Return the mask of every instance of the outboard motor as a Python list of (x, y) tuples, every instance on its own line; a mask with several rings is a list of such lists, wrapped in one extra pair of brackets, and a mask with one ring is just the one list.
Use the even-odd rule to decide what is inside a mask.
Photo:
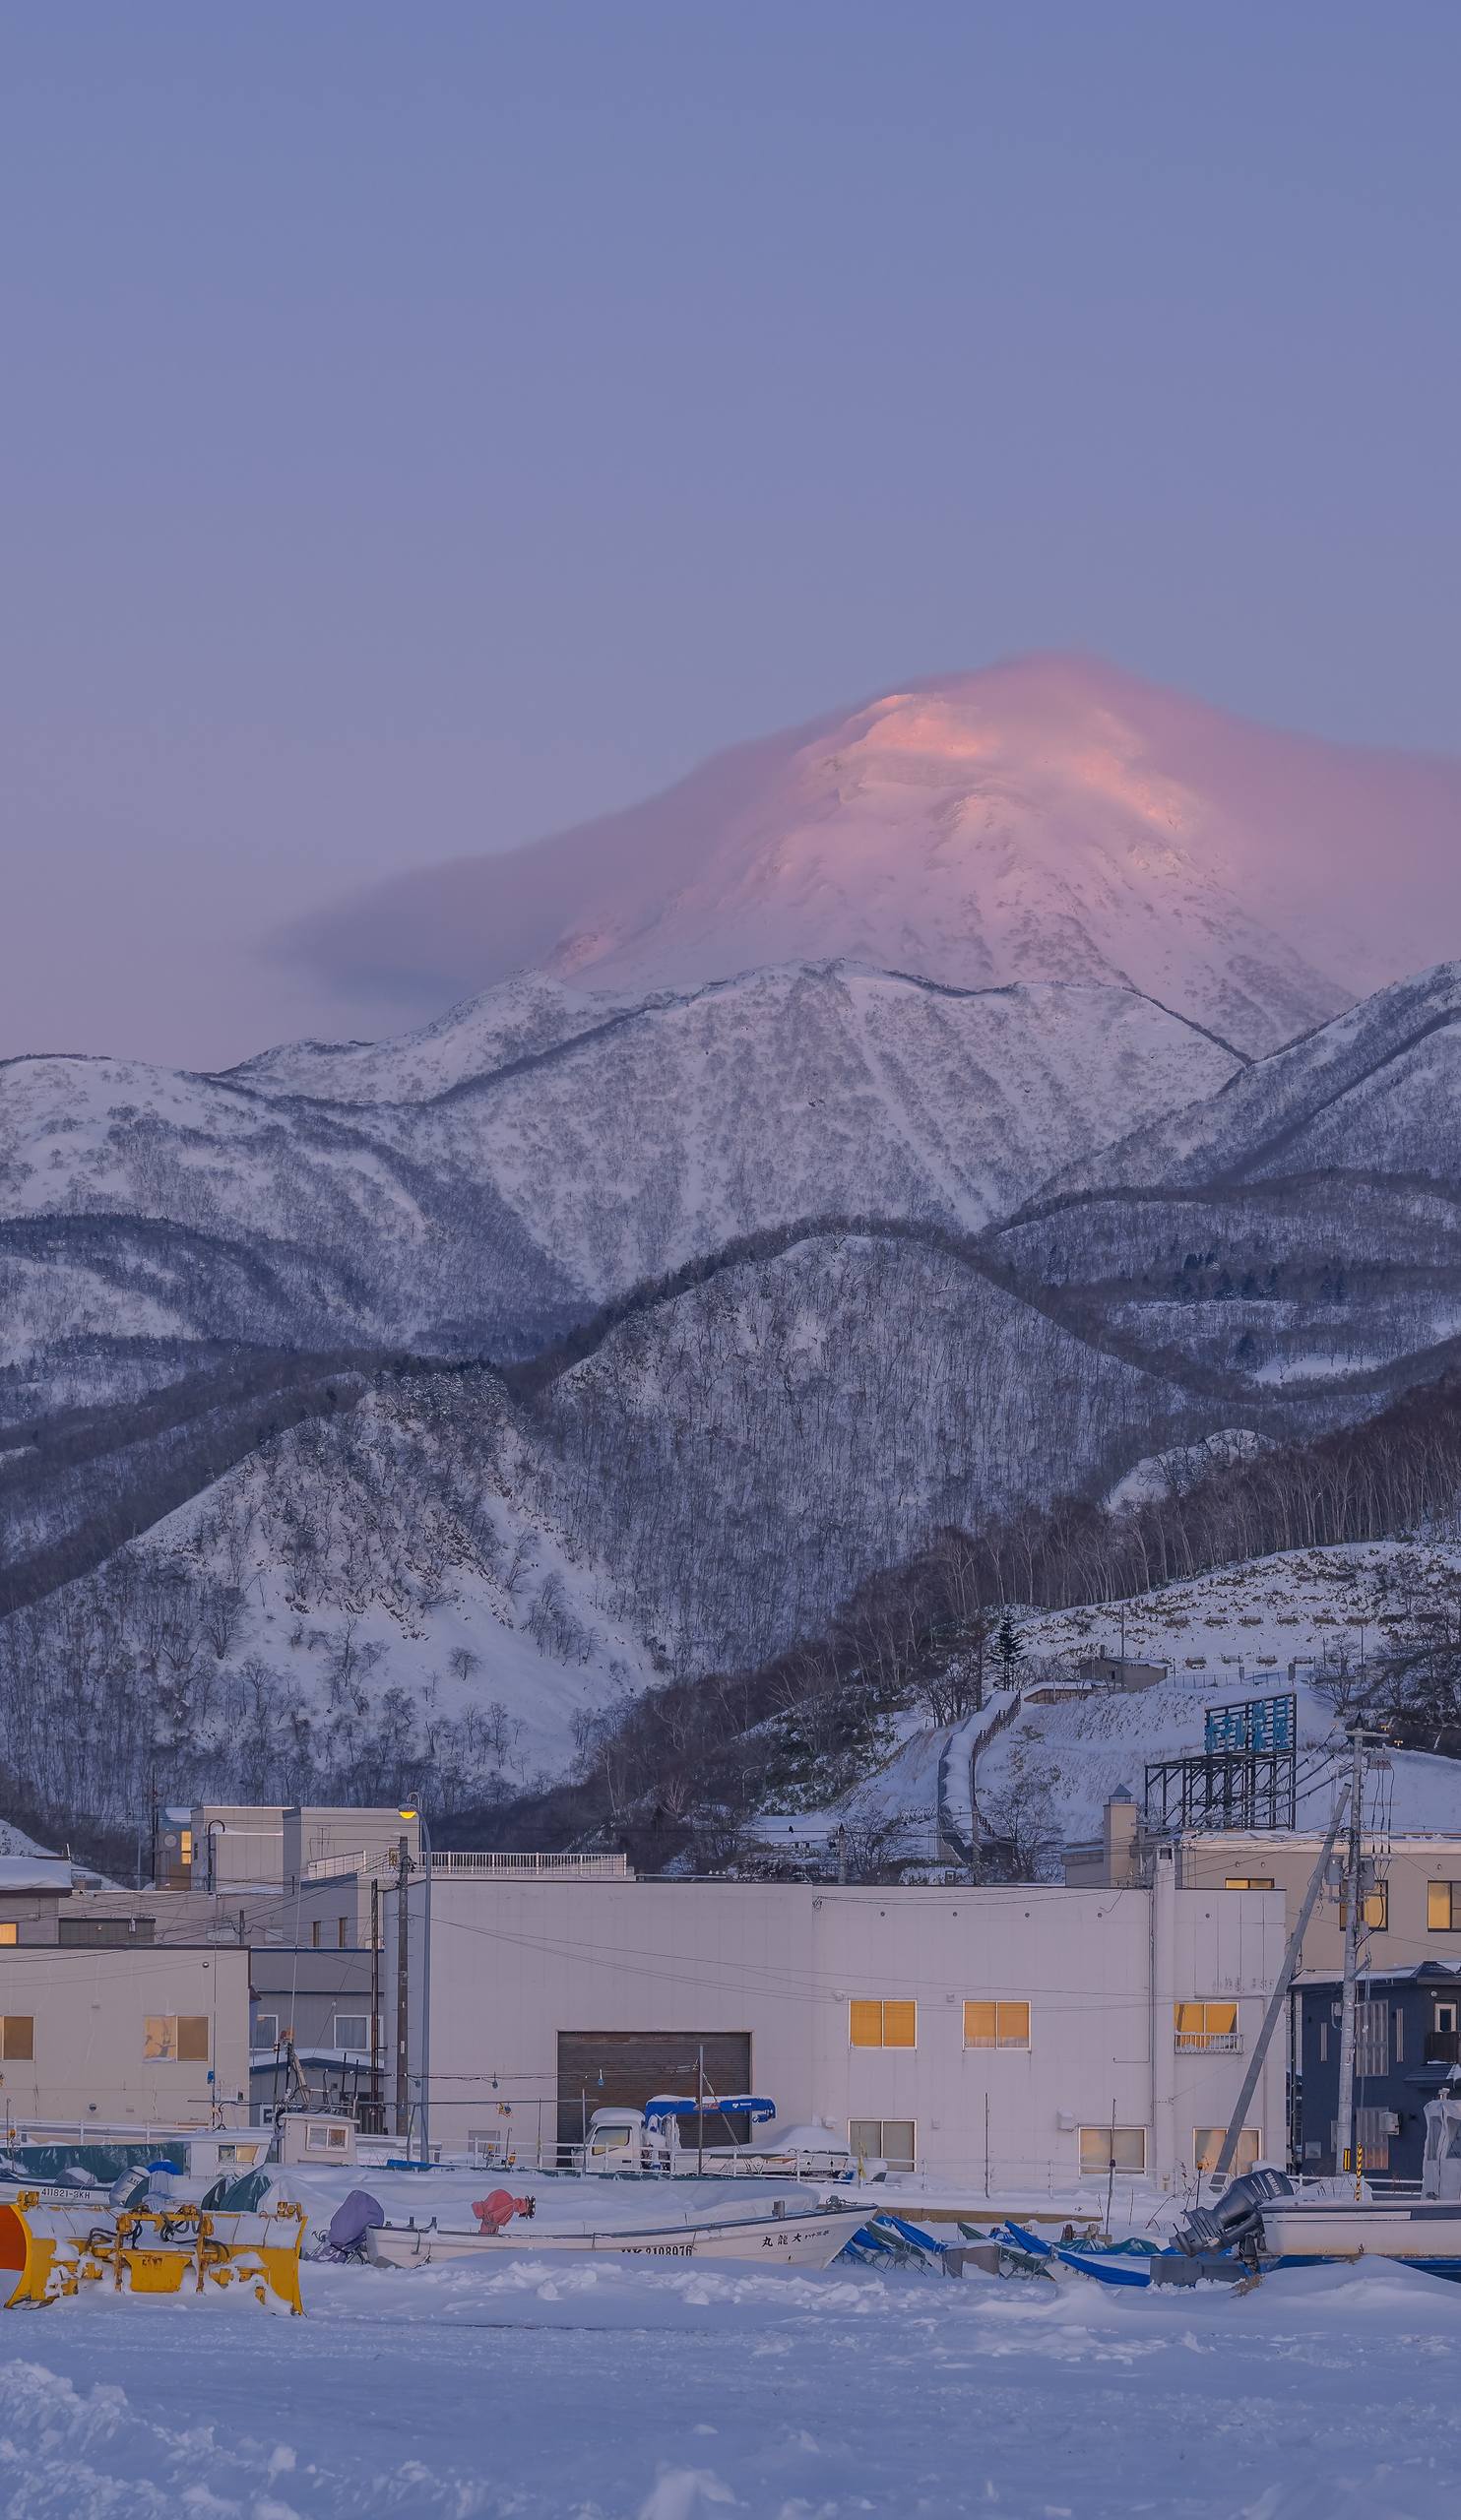
[(150, 2169), (139, 2164), (134, 2164), (120, 2173), (108, 2188), (107, 2203), (119, 2211), (141, 2202), (148, 2196), (151, 2180)]
[(1174, 2236), (1176, 2247), (1188, 2256), (1234, 2248), (1245, 2254), (1254, 2255), (1263, 2234), (1262, 2208), (1265, 2203), (1294, 2195), (1291, 2181), (1284, 2173), (1272, 2168), (1260, 2168), (1233, 2181), (1214, 2205), (1191, 2208)]
[(508, 2191), (500, 2188), (492, 2191), (487, 2197), (473, 2204), (472, 2210), (484, 2236), (498, 2236), (516, 2214), (530, 2220), (536, 2213), (535, 2196), (515, 2197)]
[(363, 2258), (366, 2254), (367, 2236), (370, 2231), (381, 2228), (385, 2221), (384, 2210), (379, 2201), (367, 2191), (358, 2188), (350, 2191), (337, 2209), (329, 2224), (322, 2254), (338, 2262)]

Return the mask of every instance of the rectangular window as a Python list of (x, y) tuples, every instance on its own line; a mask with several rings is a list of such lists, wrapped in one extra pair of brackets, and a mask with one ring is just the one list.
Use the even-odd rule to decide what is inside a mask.
[(1327, 2062), (1329, 2049), (1328, 2034), (1329, 2028), (1328, 2021), (1320, 2021), (1319, 2028), (1319, 2059), (1321, 2063)]
[(916, 2166), (916, 2129), (914, 2121), (881, 2121), (864, 2119), (850, 2121), (849, 2147), (859, 2162), (883, 2160), (891, 2170), (912, 2172)]
[(1229, 1890), (1247, 1891), (1270, 1891), (1276, 1886), (1273, 1877), (1242, 1876), (1226, 1878), (1225, 1888)]
[(1238, 2007), (1234, 2000), (1186, 2001), (1174, 2004), (1175, 2044), (1177, 2051), (1238, 2052), (1240, 2043), (1238, 2027)]
[(1356, 2004), (1356, 2039), (1355, 2071), (1359, 2078), (1382, 2076), (1389, 2072), (1388, 2032), (1389, 2008), (1385, 2000), (1362, 2000)]
[(1461, 1883), (1446, 1880), (1429, 1882), (1428, 1886), (1428, 1929), (1433, 1931), (1450, 1931), (1461, 1929)]
[(321, 1923), (317, 1918), (311, 1924), (311, 1943), (313, 1948), (319, 1948), (321, 1944)]
[[(1193, 2133), (1193, 2156), (1195, 2169), (1200, 2173), (1210, 2173), (1216, 2170), (1227, 2128), (1196, 2128)], [(1258, 2128), (1245, 2127), (1240, 2132), (1231, 2168), (1231, 2175), (1239, 2175), (1253, 2170), (1261, 2155), (1261, 2132)]]
[(1107, 2175), (1112, 2171), (1140, 2174), (1146, 2168), (1147, 2129), (1139, 2127), (1126, 2128), (1103, 2126), (1079, 2128), (1079, 2167), (1083, 2175)]
[(1030, 2048), (1030, 2005), (1028, 2000), (967, 2000), (964, 2005), (964, 2045), (966, 2048), (1001, 2048), (1026, 2049)]
[(913, 2049), (917, 2045), (917, 2004), (914, 2000), (872, 1999), (853, 1999), (850, 2006), (850, 2043), (854, 2048)]
[(345, 1916), (338, 1919), (338, 1947), (344, 1949), (348, 1947), (348, 1920)]
[(34, 2055), (33, 2037), (33, 2016), (0, 2016), (0, 2057), (7, 2061), (32, 2060)]
[[(1365, 1898), (1362, 1913), (1365, 1925), (1369, 1930), (1388, 1930), (1388, 1883), (1376, 1885)], [(1348, 1922), (1348, 1899), (1342, 1896), (1339, 1908), (1339, 1920), (1341, 1930), (1346, 1929)]]
[(18, 1944), (18, 1923), (13, 1921), (0, 1921), (0, 1946), (13, 1946)]
[(144, 2059), (156, 2061), (207, 2062), (209, 2054), (209, 2021), (207, 2016), (148, 2016), (144, 2026)]
[[(1366, 2172), (1388, 2170), (1390, 2138), (1396, 2128), (1393, 2111), (1378, 2108), (1357, 2108), (1355, 2130), (1361, 2165), (1355, 2164), (1346, 2153), (1342, 2168), (1346, 2171), (1361, 2166)], [(1338, 2129), (1334, 2127), (1334, 2142), (1337, 2149)]]
[(179, 1840), (179, 1852), (180, 1861), (186, 1865), (191, 1865), (193, 1850), (193, 1836), (190, 1829), (185, 1828), (180, 1831)]
[(256, 2048), (276, 2048), (279, 2045), (279, 2015), (258, 2013), (254, 2021), (251, 2045)]
[(335, 2153), (344, 2153), (348, 2150), (349, 2130), (345, 2125), (316, 2122), (306, 2125), (305, 2144), (307, 2150)]
[(367, 2052), (370, 2046), (369, 2015), (346, 2015), (336, 2014), (334, 2025), (334, 2045), (338, 2049), (361, 2053)]

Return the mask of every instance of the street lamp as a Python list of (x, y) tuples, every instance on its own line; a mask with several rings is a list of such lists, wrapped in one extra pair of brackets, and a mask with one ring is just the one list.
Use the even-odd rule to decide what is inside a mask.
[(226, 1832), (226, 1823), (217, 1818), (207, 1822), (206, 1833), (208, 1876), (208, 1890), (217, 1896), (215, 1832)]
[[(420, 2078), (422, 2159), (429, 2164), (429, 2062), (430, 2041), (431, 1879), (431, 1850), (429, 1832), (423, 1815), (417, 1808), (399, 1809), (400, 1818), (417, 1821), (421, 1846), (425, 1895), (422, 1983), (421, 2073)], [(405, 1899), (407, 1885), (403, 1882), (400, 1894)]]

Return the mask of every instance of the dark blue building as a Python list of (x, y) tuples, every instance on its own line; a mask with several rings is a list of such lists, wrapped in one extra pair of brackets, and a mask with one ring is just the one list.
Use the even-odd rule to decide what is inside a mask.
[[(1356, 2132), (1366, 2171), (1383, 2178), (1420, 2181), (1426, 2132), (1425, 2106), (1461, 2066), (1461, 1965), (1432, 1960), (1403, 1973), (1365, 1975), (1358, 1989), (1356, 2050)], [(1298, 1990), (1300, 2087), (1297, 2141), (1300, 2167), (1310, 2176), (1335, 2174), (1342, 1985), (1337, 1982), (1304, 1982)]]

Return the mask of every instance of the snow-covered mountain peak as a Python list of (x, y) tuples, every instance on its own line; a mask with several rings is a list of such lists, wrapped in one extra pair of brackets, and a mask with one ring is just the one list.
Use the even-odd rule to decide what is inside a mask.
[(1022, 980), (1112, 983), (1145, 992), (1251, 1053), (1272, 1048), (1461, 938), (1461, 765), (1325, 743), (1247, 724), (1083, 657), (1037, 657), (901, 689), (714, 759), (647, 803), (518, 850), (457, 860), (377, 889), (301, 930), (302, 950), (343, 976), (389, 967), (426, 1004), (523, 969), (590, 989), (675, 990), (768, 965), (851, 959), (971, 987)]

